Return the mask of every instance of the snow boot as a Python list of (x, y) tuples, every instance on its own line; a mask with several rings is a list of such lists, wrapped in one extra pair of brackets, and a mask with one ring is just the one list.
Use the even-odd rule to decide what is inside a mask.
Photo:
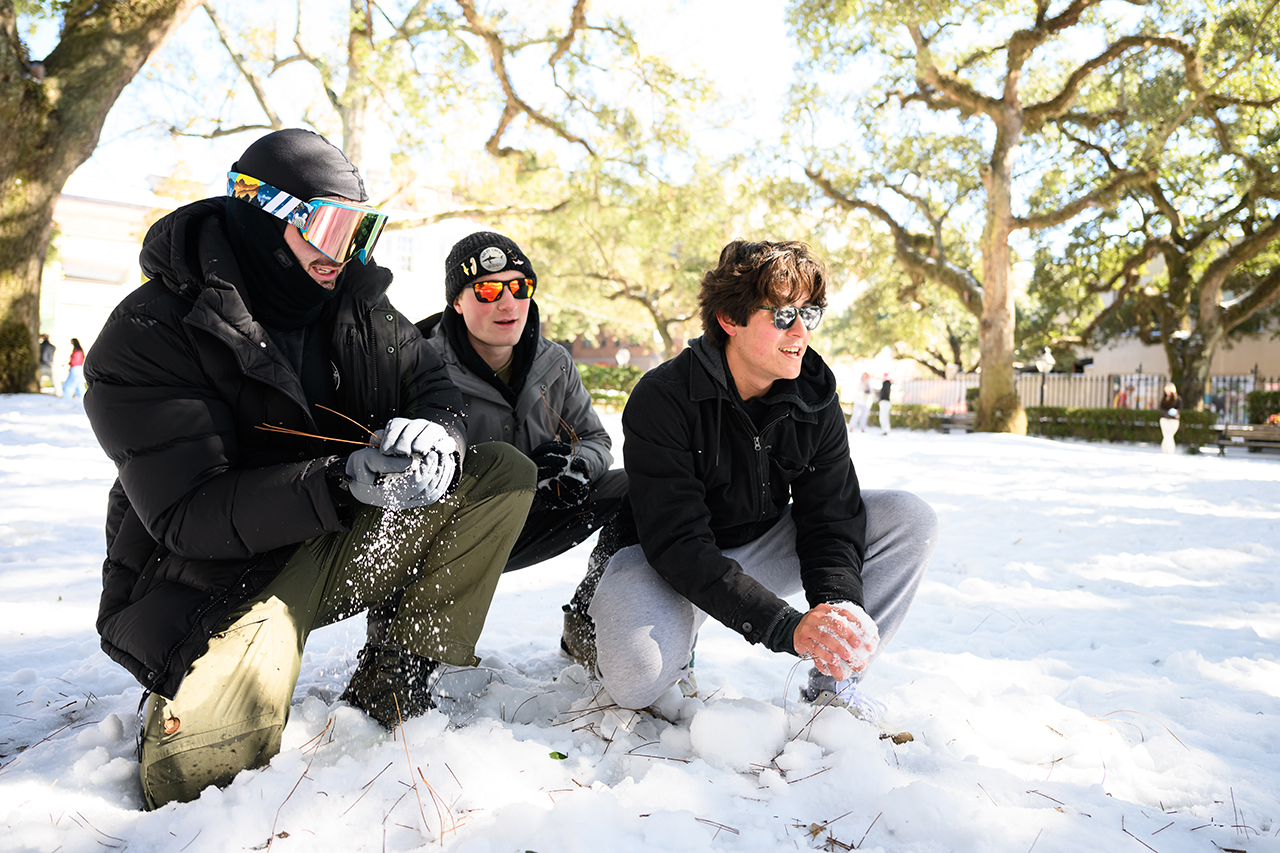
[(431, 675), (439, 666), (438, 662), (389, 646), (371, 643), (365, 646), (358, 655), (358, 664), (346, 688), (340, 698), (364, 712), (388, 730), (392, 730), (397, 724), (435, 708), (435, 704), (430, 695)]
[(583, 666), (589, 675), (594, 676), (596, 664), (596, 651), (594, 622), (589, 615), (576, 609), (570, 603), (562, 606), (564, 617), (564, 625), (560, 646), (565, 654)]
[(887, 709), (884, 703), (859, 689), (858, 682), (851, 679), (843, 682), (822, 674), (815, 668), (811, 668), (809, 686), (800, 688), (800, 699), (820, 710), (827, 707), (843, 708), (858, 719), (876, 726), (881, 730), (880, 739), (889, 739), (900, 745), (914, 740), (911, 733), (894, 728), (884, 719)]

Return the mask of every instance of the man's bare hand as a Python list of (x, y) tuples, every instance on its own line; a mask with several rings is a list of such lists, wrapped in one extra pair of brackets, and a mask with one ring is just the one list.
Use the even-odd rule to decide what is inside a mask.
[(811, 657), (816, 668), (822, 673), (842, 680), (865, 670), (879, 642), (878, 631), (873, 620), (857, 604), (841, 603), (836, 605), (819, 604), (803, 616), (793, 635), (793, 646), (799, 655)]

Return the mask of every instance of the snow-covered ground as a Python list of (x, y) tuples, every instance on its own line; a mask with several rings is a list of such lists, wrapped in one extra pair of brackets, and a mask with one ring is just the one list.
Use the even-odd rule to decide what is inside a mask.
[(105, 497), (113, 475), (78, 406), (48, 396), (0, 396), (0, 850), (13, 851), (411, 850), (441, 846), (458, 851), (804, 850), (967, 851), (1280, 851), (1280, 455), (1162, 456), (1154, 449), (998, 436), (906, 433), (855, 435), (850, 444), (864, 488), (907, 488), (931, 501), (942, 521), (939, 549), (907, 622), (864, 686), (886, 704), (892, 726), (915, 734), (901, 746), (838, 709), (814, 712), (794, 701), (803, 673), (790, 658), (769, 653), (710, 622), (698, 645), (699, 698), (664, 697), (657, 716), (601, 709), (591, 682), (558, 651), (561, 611), (585, 565), (586, 547), (503, 579), (481, 643), (484, 668), (446, 676), (442, 709), (410, 721), (392, 736), (337, 700), (364, 634), (359, 618), (312, 635), (282, 753), (269, 765), (187, 804), (143, 812), (134, 756), (139, 685), (100, 652), (95, 631)]

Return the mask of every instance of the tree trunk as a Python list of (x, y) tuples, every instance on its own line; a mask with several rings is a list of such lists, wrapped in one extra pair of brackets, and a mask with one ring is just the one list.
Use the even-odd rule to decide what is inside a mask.
[(979, 337), (981, 371), (976, 429), (980, 431), (1007, 432), (1025, 435), (1027, 427), (1025, 411), (1017, 395), (1013, 366), (1015, 315), (1014, 295), (1010, 280), (1011, 272), (1009, 237), (1012, 231), (1012, 168), (1017, 140), (1020, 133), (1020, 118), (1011, 112), (1005, 116), (998, 128), (991, 161), (981, 174), (987, 195), (986, 220), (981, 240), (983, 279), (983, 315), (980, 322)]
[(364, 161), (363, 145), (367, 129), (370, 87), (366, 75), (366, 66), (372, 51), (372, 20), (367, 0), (350, 0), (350, 17), (347, 50), (347, 77), (342, 100), (338, 108), (342, 123), (343, 141), (343, 151), (350, 161), (367, 176)]
[(27, 330), (25, 348), (19, 336), (0, 333), (0, 392), (37, 391), (35, 348), (39, 325), (40, 279), (51, 233), (53, 205), (67, 179), (94, 151), (107, 114), (121, 92), (153, 52), (188, 15), (197, 0), (135, 0), (129, 3), (93, 3), (87, 12), (77, 5), (67, 15), (58, 45), (42, 63), (33, 64), (17, 37), (15, 8), (12, 0), (0, 0), (0, 126), (6, 129), (5, 145), (0, 146), (0, 326), (19, 325)]
[[(1203, 410), (1204, 397), (1208, 390), (1212, 359), (1218, 346), (1225, 338), (1225, 330), (1221, 324), (1221, 312), (1213, 311), (1206, 317), (1201, 317), (1196, 329), (1185, 337), (1176, 337), (1162, 334), (1162, 340), (1170, 371), (1170, 378), (1183, 402), (1184, 408), (1195, 411)], [(1173, 328), (1171, 322), (1164, 328)]]

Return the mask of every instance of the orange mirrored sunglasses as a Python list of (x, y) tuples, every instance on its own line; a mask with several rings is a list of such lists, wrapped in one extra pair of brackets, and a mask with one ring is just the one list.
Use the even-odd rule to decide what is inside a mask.
[(509, 288), (515, 299), (527, 299), (533, 296), (536, 288), (535, 280), (530, 278), (524, 278), (507, 281), (497, 281), (491, 280), (473, 282), (472, 288), (478, 301), (485, 303), (492, 303), (500, 300), (504, 288)]

